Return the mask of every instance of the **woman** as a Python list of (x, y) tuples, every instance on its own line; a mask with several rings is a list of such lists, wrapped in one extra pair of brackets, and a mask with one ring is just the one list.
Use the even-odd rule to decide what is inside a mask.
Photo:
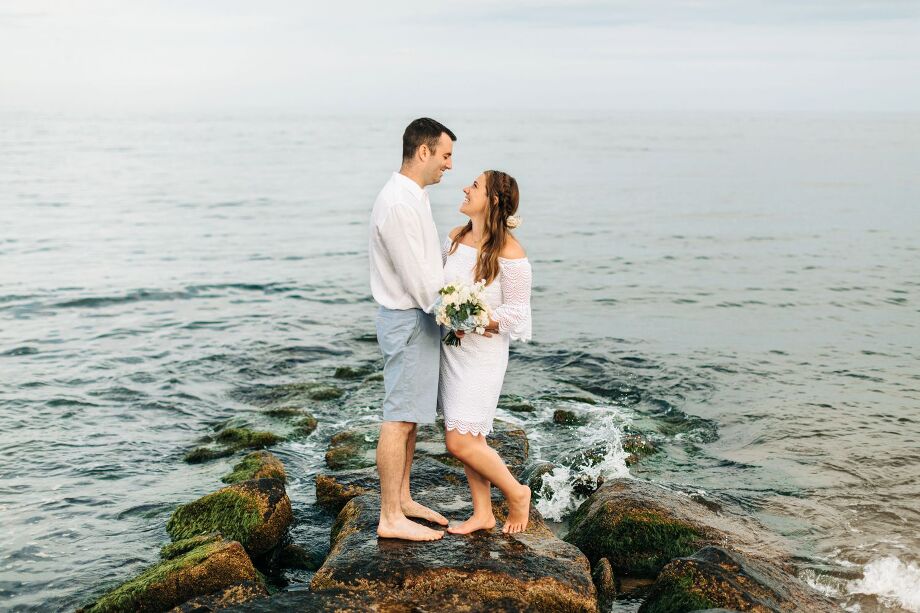
[(509, 231), (520, 222), (514, 215), (518, 209), (519, 191), (514, 177), (499, 171), (486, 171), (463, 190), (466, 196), (459, 210), (471, 219), (466, 225), (453, 229), (443, 248), (445, 282), (461, 281), (471, 285), (476, 280), (486, 280), (484, 295), (492, 310), (492, 319), (485, 335), (465, 334), (460, 346), (442, 346), (440, 367), (439, 404), (444, 413), (447, 450), (464, 464), (472, 496), (473, 515), (464, 522), (447, 530), (454, 534), (467, 534), (477, 530), (494, 528), (496, 522), (492, 511), (490, 487), (493, 483), (503, 492), (510, 511), (503, 527), (505, 534), (524, 531), (528, 524), (531, 491), (514, 478), (501, 458), (486, 442), (485, 435), (491, 432), (507, 364), (510, 339), (528, 341), (531, 335), (530, 296), (532, 274), (530, 264), (522, 247)]

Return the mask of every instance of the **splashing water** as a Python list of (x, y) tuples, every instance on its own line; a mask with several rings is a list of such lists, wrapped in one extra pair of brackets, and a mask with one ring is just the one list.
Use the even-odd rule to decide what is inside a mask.
[(622, 431), (623, 415), (609, 411), (600, 421), (591, 423), (579, 429), (578, 433), (586, 448), (603, 445), (602, 459), (598, 462), (586, 462), (575, 467), (561, 466), (544, 475), (536, 508), (546, 518), (556, 521), (560, 521), (579, 506), (587, 497), (577, 493), (576, 486), (582, 486), (594, 491), (604, 480), (631, 476), (625, 460), (630, 455), (624, 451), (622, 444), (623, 430)]
[(865, 566), (863, 578), (849, 582), (847, 589), (852, 594), (867, 594), (877, 596), (881, 602), (887, 606), (899, 606), (913, 612), (920, 612), (920, 566), (915, 562), (905, 563), (893, 556), (889, 556), (871, 562)]

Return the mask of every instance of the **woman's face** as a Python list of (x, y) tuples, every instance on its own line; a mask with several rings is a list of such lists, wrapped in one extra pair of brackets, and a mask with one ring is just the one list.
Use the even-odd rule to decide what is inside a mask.
[(471, 185), (467, 186), (463, 190), (466, 196), (463, 201), (460, 208), (460, 212), (471, 218), (485, 215), (488, 208), (488, 199), (485, 185), (486, 177), (484, 173), (476, 178)]

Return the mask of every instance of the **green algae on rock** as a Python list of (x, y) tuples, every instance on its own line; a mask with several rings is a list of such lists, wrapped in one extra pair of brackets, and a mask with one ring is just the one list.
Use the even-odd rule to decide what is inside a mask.
[(522, 397), (517, 395), (503, 395), (499, 396), (498, 407), (513, 412), (524, 412), (529, 413), (534, 411), (535, 407), (529, 402)]
[(221, 489), (190, 503), (178, 507), (167, 523), (167, 532), (174, 541), (218, 531), (228, 538), (239, 541), (252, 556), (262, 556), (279, 544), (293, 519), (290, 501), (281, 482), (276, 479), (258, 479), (238, 483)]
[(161, 548), (160, 557), (165, 560), (172, 559), (202, 545), (224, 540), (223, 537), (219, 532), (214, 532), (180, 540), (166, 545)]
[(260, 450), (249, 454), (234, 466), (232, 472), (226, 475), (220, 480), (224, 483), (233, 484), (253, 479), (270, 478), (277, 479), (286, 484), (286, 473), (283, 465), (277, 457), (268, 451)]
[(257, 449), (274, 445), (284, 440), (283, 436), (267, 431), (258, 431), (245, 427), (228, 427), (220, 430), (213, 435), (204, 439), (215, 442), (216, 446), (202, 446), (194, 449), (185, 455), (184, 460), (189, 463), (199, 463), (213, 459), (227, 457), (242, 449)]
[(341, 366), (336, 368), (333, 377), (337, 379), (356, 379), (363, 378), (373, 373), (374, 369), (368, 366), (360, 366), (356, 367), (350, 366)]
[(720, 608), (761, 613), (770, 613), (778, 611), (807, 611), (811, 613), (828, 613), (841, 610), (837, 605), (773, 563), (724, 548), (708, 546), (687, 557), (676, 558), (663, 568), (640, 609), (639, 613), (682, 613), (701, 609)]
[(207, 542), (152, 566), (104, 595), (86, 609), (84, 613), (158, 612), (167, 610), (198, 596), (209, 594), (247, 581), (261, 583), (258, 574), (240, 543), (220, 539)]
[(578, 546), (594, 565), (602, 558), (608, 559), (615, 573), (643, 577), (654, 577), (663, 566), (676, 557), (689, 555), (704, 545), (716, 542), (720, 535), (717, 530), (702, 523), (697, 518), (714, 515), (707, 509), (691, 500), (652, 484), (630, 479), (617, 479), (604, 485), (580, 506), (570, 520), (570, 530), (565, 540)]

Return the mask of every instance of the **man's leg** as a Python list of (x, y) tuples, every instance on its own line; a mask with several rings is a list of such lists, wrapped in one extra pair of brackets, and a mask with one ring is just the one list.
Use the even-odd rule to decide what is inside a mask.
[(401, 492), (403, 479), (406, 474), (407, 461), (411, 464), (411, 456), (407, 457), (409, 436), (412, 432), (413, 448), (414, 452), (414, 436), (415, 424), (407, 422), (386, 421), (382, 423), (376, 456), (378, 471), (380, 477), (381, 503), (380, 518), (377, 533), (382, 537), (421, 541), (437, 540), (443, 536), (443, 532), (430, 529), (407, 519), (401, 507)]
[(420, 518), (445, 526), (449, 523), (445, 517), (429, 508), (414, 501), (411, 496), (410, 487), (410, 476), (414, 455), (417, 433), (417, 424), (412, 424), (412, 429), (408, 436), (406, 446), (405, 464), (400, 493), (401, 508), (404, 515), (408, 517)]

